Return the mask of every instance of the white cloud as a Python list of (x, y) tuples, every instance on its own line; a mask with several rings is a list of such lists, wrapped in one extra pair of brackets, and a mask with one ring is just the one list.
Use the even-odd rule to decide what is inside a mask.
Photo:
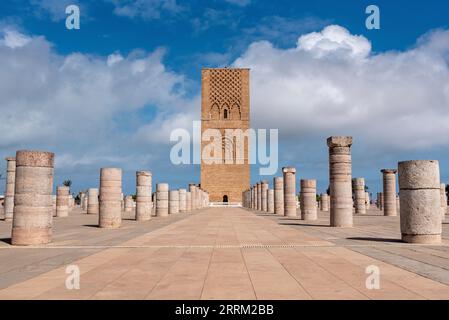
[[(80, 5), (78, 0), (31, 0), (31, 4), (37, 9), (36, 14), (41, 15), (46, 14), (44, 15), (49, 15), (52, 21), (59, 21), (65, 19), (67, 16), (65, 12), (66, 7), (70, 5)], [(81, 11), (84, 18), (87, 16), (83, 6), (81, 9)]]
[(5, 46), (13, 49), (22, 47), (28, 43), (32, 39), (14, 30), (10, 29), (5, 29), (3, 32), (3, 38), (0, 43), (1, 44), (5, 45)]
[(275, 48), (271, 43), (264, 41), (253, 43), (243, 55), (235, 61), (234, 66), (251, 67), (251, 100), (253, 119), (256, 125), (267, 128), (280, 128), (282, 137), (298, 142), (303, 142), (313, 138), (322, 139), (329, 135), (349, 134), (355, 136), (355, 142), (363, 141), (380, 152), (386, 148), (397, 150), (416, 150), (449, 145), (449, 70), (448, 66), (449, 40), (449, 31), (438, 31), (428, 34), (420, 40), (415, 48), (402, 52), (372, 53), (370, 42), (362, 36), (351, 35), (347, 30), (337, 26), (329, 26), (322, 31), (301, 36), (296, 47), (285, 49)]
[(155, 19), (159, 19), (163, 13), (177, 14), (185, 9), (177, 3), (176, 0), (107, 0), (113, 3), (114, 7), (114, 13), (119, 16), (125, 16), (123, 17), (133, 18), (138, 17), (149, 20)]

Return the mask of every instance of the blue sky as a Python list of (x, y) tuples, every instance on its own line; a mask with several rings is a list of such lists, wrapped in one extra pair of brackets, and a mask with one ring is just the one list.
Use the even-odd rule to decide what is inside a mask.
[[(0, 99), (5, 102), (0, 106), (4, 119), (0, 125), (2, 158), (19, 149), (35, 148), (55, 151), (57, 156), (56, 184), (67, 178), (73, 179), (74, 191), (97, 185), (99, 168), (103, 166), (119, 166), (124, 168), (124, 193), (134, 192), (134, 170), (149, 169), (153, 171), (155, 181), (168, 182), (174, 187), (186, 186), (190, 181), (199, 181), (199, 166), (174, 166), (169, 163), (169, 131), (177, 127), (190, 128), (191, 121), (199, 118), (200, 72), (202, 67), (234, 66), (251, 67), (252, 121), (254, 127), (280, 129), (280, 166), (291, 165), (298, 167), (298, 178), (317, 178), (320, 193), (327, 187), (327, 150), (324, 139), (331, 134), (354, 135), (353, 160), (353, 176), (365, 176), (372, 192), (380, 191), (380, 168), (395, 167), (399, 159), (440, 159), (442, 180), (449, 183), (448, 157), (449, 135), (449, 32), (449, 3), (445, 1), (281, 1), (233, 0), (223, 1), (127, 0), (72, 1), (58, 0), (5, 0), (0, 3)], [(70, 31), (65, 28), (65, 6), (74, 3), (81, 7), (81, 30)], [(365, 9), (370, 3), (379, 6), (381, 13), (381, 30), (367, 30)], [(252, 171), (252, 182), (259, 179), (256, 165)]]

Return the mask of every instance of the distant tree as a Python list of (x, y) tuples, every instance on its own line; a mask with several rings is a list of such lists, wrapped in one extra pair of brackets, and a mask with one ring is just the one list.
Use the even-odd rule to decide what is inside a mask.
[(330, 186), (329, 186), (326, 191), (326, 192), (330, 197)]
[(70, 188), (72, 184), (72, 181), (70, 180), (65, 180), (64, 182), (63, 180), (63, 185), (69, 187)]

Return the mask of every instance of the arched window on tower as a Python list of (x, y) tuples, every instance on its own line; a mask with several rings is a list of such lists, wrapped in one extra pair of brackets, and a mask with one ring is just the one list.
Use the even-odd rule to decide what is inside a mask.
[(226, 109), (224, 109), (224, 119), (228, 119), (228, 110)]

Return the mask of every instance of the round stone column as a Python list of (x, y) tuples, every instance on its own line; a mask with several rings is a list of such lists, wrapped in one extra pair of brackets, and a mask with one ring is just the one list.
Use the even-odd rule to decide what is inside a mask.
[(365, 183), (365, 179), (363, 178), (354, 178), (353, 181), (354, 200), (355, 208), (355, 213), (358, 214), (366, 214), (366, 200)]
[(13, 217), (14, 203), (15, 182), (16, 168), (16, 157), (7, 157), (6, 159), (7, 163), (6, 168), (6, 185), (5, 189), (4, 208), (5, 221), (12, 221)]
[(189, 213), (192, 209), (192, 203), (191, 192), (189, 191), (187, 192), (186, 193), (186, 209)]
[(266, 212), (267, 210), (267, 199), (268, 183), (265, 179), (264, 181), (261, 181), (261, 211)]
[(380, 171), (383, 173), (383, 207), (385, 216), (397, 216), (396, 195), (396, 175), (397, 169), (384, 169)]
[(261, 182), (257, 182), (256, 187), (257, 193), (256, 191), (257, 197), (256, 210), (260, 211), (262, 207), (262, 193), (261, 189), (262, 185)]
[(131, 195), (129, 195), (125, 197), (125, 212), (131, 212), (133, 208), (133, 199)]
[(267, 212), (270, 213), (274, 213), (274, 190), (272, 189), (268, 189), (267, 192)]
[(119, 228), (121, 226), (122, 198), (122, 170), (119, 168), (101, 168), (100, 173), (100, 184), (99, 207), (99, 227), (111, 229)]
[(98, 195), (99, 197), (99, 192), (97, 188), (90, 188), (89, 187), (87, 196), (88, 200), (87, 209), (87, 214), (98, 214), (99, 212), (99, 202)]
[(169, 193), (169, 214), (174, 214), (179, 213), (179, 191), (177, 190), (170, 190)]
[(187, 194), (186, 189), (179, 189), (179, 212), (183, 213), (187, 211)]
[(135, 217), (136, 221), (147, 221), (151, 219), (152, 211), (152, 202), (151, 198), (152, 194), (152, 173), (149, 171), (136, 171), (136, 206)]
[(160, 183), (156, 185), (157, 194), (156, 196), (157, 200), (156, 205), (156, 213), (158, 217), (168, 217), (169, 211), (169, 185), (166, 183)]
[(329, 210), (329, 195), (326, 193), (322, 193), (320, 197), (320, 203), (321, 211), (326, 212), (330, 211)]
[(56, 191), (57, 195), (56, 206), (56, 216), (59, 217), (67, 217), (69, 214), (69, 202), (70, 190), (68, 186), (57, 186), (57, 190)]
[(285, 167), (282, 169), (283, 173), (283, 180), (284, 184), (283, 188), (284, 192), (284, 215), (293, 217), (297, 215), (296, 210), (297, 203), (296, 202), (296, 169), (292, 167)]
[(316, 180), (308, 179), (300, 179), (300, 186), (301, 187), (300, 194), (300, 203), (301, 219), (306, 221), (313, 220), (317, 220), (316, 192)]
[(441, 208), (442, 220), (445, 220), (445, 216), (447, 213), (447, 199), (446, 190), (446, 186), (443, 182), (440, 186), (440, 196)]
[(56, 203), (57, 197), (56, 195), (52, 195), (52, 216), (55, 217), (56, 217)]
[(330, 187), (330, 225), (333, 227), (353, 227), (352, 203), (351, 154), (352, 137), (336, 136), (327, 138), (327, 144), (329, 148), (329, 165)]
[(283, 177), (275, 177), (273, 178), (274, 198), (274, 213), (278, 215), (284, 215), (284, 193), (283, 186), (284, 182), (283, 181)]
[(88, 196), (85, 194), (84, 196), (82, 210), (87, 212), (88, 202)]
[(365, 192), (365, 200), (366, 210), (367, 212), (370, 208), (370, 197), (369, 192)]
[(419, 160), (415, 161), (404, 161), (398, 163), (400, 196), (400, 217), (402, 240), (410, 243), (437, 244), (441, 242), (442, 223), (441, 214), (440, 185), (440, 178), (439, 165), (438, 161), (432, 161)]
[(196, 192), (197, 194), (196, 185), (192, 183), (190, 184), (189, 185), (189, 190), (191, 194), (191, 206), (192, 210), (193, 210), (197, 209), (197, 205), (196, 200), (197, 197)]
[(25, 151), (23, 150), (16, 153), (16, 166), (13, 221), (12, 226), (11, 243), (14, 245), (36, 245), (49, 243), (52, 239), (52, 200), (54, 165), (54, 153), (35, 151)]

